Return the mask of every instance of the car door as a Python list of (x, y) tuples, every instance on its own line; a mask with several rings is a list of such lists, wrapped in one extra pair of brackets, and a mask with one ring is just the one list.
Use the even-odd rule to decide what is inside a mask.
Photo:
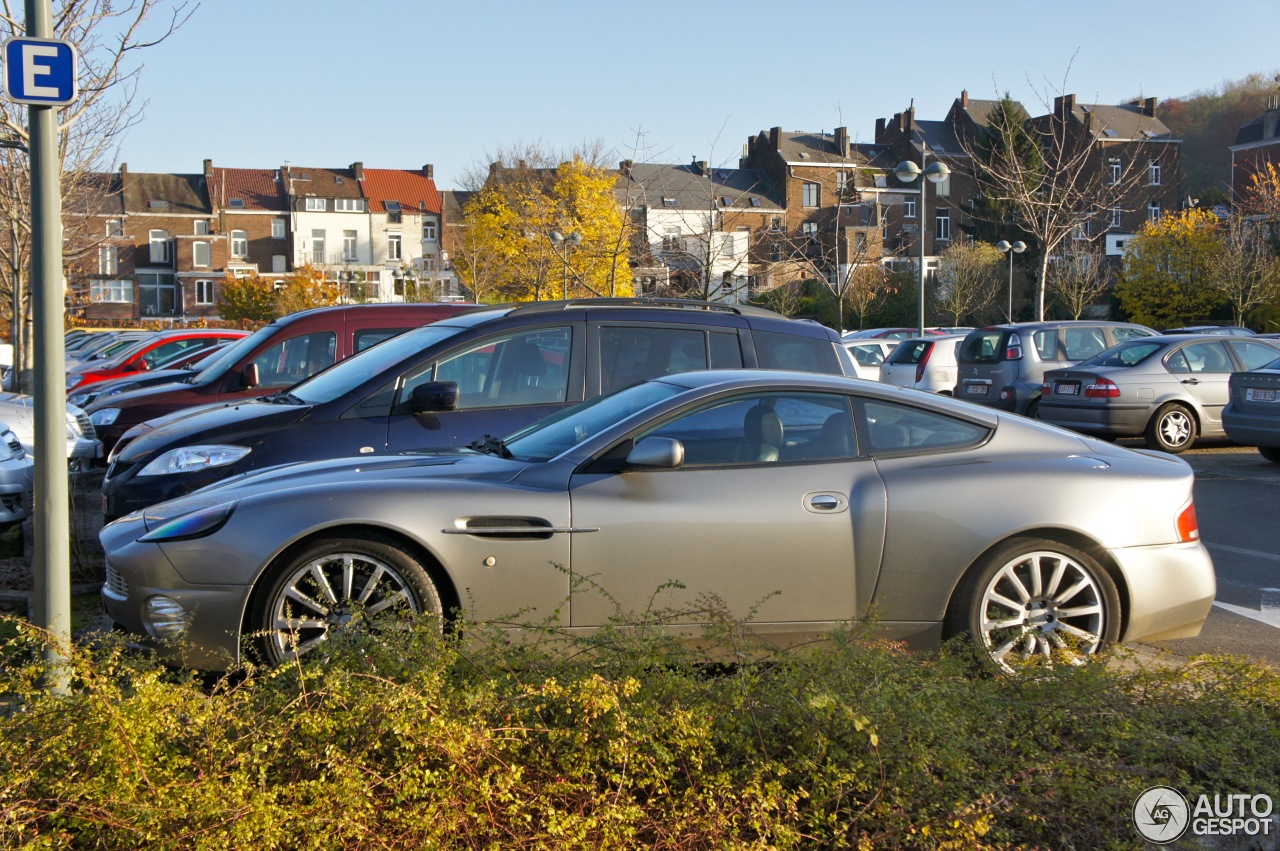
[(1221, 416), (1229, 398), (1228, 383), (1234, 367), (1223, 342), (1215, 339), (1185, 345), (1167, 359), (1165, 363), (1200, 410), (1201, 425), (1200, 430), (1202, 435), (1211, 436), (1223, 434)]
[(574, 579), (571, 620), (574, 627), (600, 625), (616, 614), (666, 609), (675, 624), (706, 622), (706, 608), (719, 605), (731, 617), (748, 618), (765, 631), (789, 631), (795, 624), (833, 624), (859, 615), (872, 594), (883, 541), (885, 493), (873, 464), (857, 455), (848, 397), (838, 393), (748, 392), (708, 403), (643, 430), (635, 440), (655, 437), (679, 440), (684, 448), (684, 464), (674, 469), (575, 474), (569, 487), (574, 527), (600, 529), (571, 541), (571, 566)]

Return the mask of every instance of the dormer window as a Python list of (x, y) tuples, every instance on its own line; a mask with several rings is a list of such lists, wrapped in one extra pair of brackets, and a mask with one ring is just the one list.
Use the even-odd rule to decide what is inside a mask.
[(662, 203), (664, 207), (674, 207), (678, 206), (678, 200), (674, 197), (662, 197)]

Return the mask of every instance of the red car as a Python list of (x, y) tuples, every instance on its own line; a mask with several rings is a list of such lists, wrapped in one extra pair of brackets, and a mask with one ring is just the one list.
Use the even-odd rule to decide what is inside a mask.
[(65, 386), (69, 393), (86, 385), (134, 373), (144, 372), (182, 353), (193, 353), (248, 336), (248, 331), (228, 329), (183, 329), (177, 330), (156, 332), (109, 361), (87, 363), (69, 370)]

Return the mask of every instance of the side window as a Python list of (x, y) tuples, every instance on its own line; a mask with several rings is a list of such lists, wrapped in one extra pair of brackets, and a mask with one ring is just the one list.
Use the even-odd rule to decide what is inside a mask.
[(461, 353), (406, 378), (400, 392), (401, 403), (407, 402), (415, 386), (430, 380), (455, 381), (459, 386), (458, 410), (481, 409), (536, 404), (552, 404), (566, 402), (570, 364), (572, 332), (568, 326), (536, 329), (499, 338), (491, 338)]
[(770, 369), (782, 369), (831, 374), (842, 374), (842, 370), (833, 345), (829, 340), (766, 331), (754, 330), (753, 335), (758, 361), (761, 368)]
[(1101, 329), (1096, 327), (1070, 327), (1064, 330), (1064, 355), (1066, 359), (1078, 361), (1090, 358), (1107, 348), (1105, 338)]
[(871, 453), (895, 452), (914, 449), (931, 450), (974, 446), (982, 442), (990, 432), (986, 427), (945, 415), (895, 403), (867, 400), (862, 407), (862, 417)]
[(1058, 360), (1057, 330), (1051, 329), (1038, 331), (1032, 334), (1033, 345), (1042, 361), (1054, 361)]
[(852, 355), (859, 364), (865, 366), (879, 366), (884, 360), (883, 349), (877, 344), (867, 344), (863, 345), (857, 345), (849, 347)]
[(706, 334), (697, 330), (666, 328), (654, 326), (613, 327), (607, 326), (600, 329), (600, 369), (602, 394), (608, 394), (659, 376), (707, 368)]
[(1252, 341), (1230, 340), (1228, 344), (1232, 350), (1242, 362), (1246, 370), (1258, 369), (1275, 360), (1278, 354), (1276, 350), (1264, 344)]
[(851, 459), (857, 455), (848, 397), (839, 394), (809, 393), (779, 394), (753, 394), (717, 402), (656, 427), (638, 437), (658, 436), (677, 439), (685, 446), (685, 469), (743, 465)]
[(317, 332), (312, 334), (297, 336), (281, 342), (258, 355), (253, 361), (258, 367), (261, 388), (281, 388), (288, 387), (332, 365), (335, 359), (336, 337), (335, 332)]
[(738, 334), (734, 332), (713, 332), (708, 334), (710, 354), (710, 368), (715, 369), (734, 369), (743, 367), (742, 352)]
[(1118, 343), (1137, 338), (1151, 336), (1151, 332), (1142, 328), (1120, 326), (1113, 329), (1114, 340)]
[(190, 347), (204, 345), (202, 340), (176, 340), (153, 348), (141, 357), (146, 369), (152, 369), (154, 365), (167, 359)]
[(1233, 371), (1232, 365), (1221, 343), (1215, 341), (1189, 345), (1184, 347), (1182, 352), (1185, 357), (1191, 373), (1228, 373)]
[(401, 333), (408, 329), (399, 328), (395, 329), (362, 329), (355, 332), (353, 338), (353, 352), (359, 352)]

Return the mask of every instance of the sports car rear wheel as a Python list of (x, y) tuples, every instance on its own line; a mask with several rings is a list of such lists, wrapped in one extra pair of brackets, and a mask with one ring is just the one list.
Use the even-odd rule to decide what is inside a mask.
[(1119, 638), (1120, 605), (1117, 587), (1105, 569), (1093, 557), (1072, 547), (1046, 539), (1022, 538), (1011, 540), (994, 551), (963, 583), (949, 617), (949, 633), (967, 632), (998, 667), (1009, 673), (1029, 662), (1078, 665)]
[(440, 595), (423, 564), (391, 543), (375, 536), (318, 539), (273, 568), (265, 578), (265, 592), (257, 595), (249, 627), (259, 634), (258, 646), (265, 662), (273, 664), (311, 652), (340, 630), (379, 631), (393, 629), (407, 613), (443, 614)]

